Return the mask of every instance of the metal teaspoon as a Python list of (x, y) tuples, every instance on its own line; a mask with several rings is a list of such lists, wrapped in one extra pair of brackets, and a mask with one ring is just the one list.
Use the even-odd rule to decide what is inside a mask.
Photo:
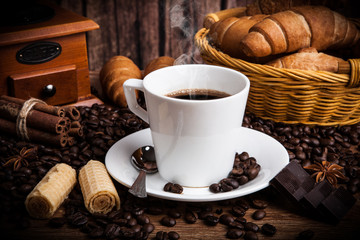
[(147, 197), (146, 186), (146, 174), (150, 174), (155, 173), (158, 171), (156, 164), (154, 149), (152, 146), (143, 146), (145, 147), (138, 148), (132, 155), (130, 159), (130, 161), (134, 168), (135, 168), (140, 171), (138, 176), (129, 190), (130, 193), (137, 197), (143, 198)]

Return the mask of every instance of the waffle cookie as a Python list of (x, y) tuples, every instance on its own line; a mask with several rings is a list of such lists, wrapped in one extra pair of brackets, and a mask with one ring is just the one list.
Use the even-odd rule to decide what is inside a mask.
[(105, 214), (111, 211), (115, 206), (118, 210), (120, 207), (120, 199), (113, 183), (106, 169), (104, 164), (99, 161), (94, 160), (90, 160), (85, 166), (80, 169), (79, 176), (79, 181), (81, 188), (84, 200), (85, 206), (89, 212), (94, 213), (100, 213)]
[(70, 166), (64, 163), (60, 163), (52, 167), (39, 183), (35, 187), (28, 195), (25, 201), (25, 205), (28, 212), (30, 216), (41, 219), (50, 218), (55, 212), (71, 191), (76, 183), (76, 171)]

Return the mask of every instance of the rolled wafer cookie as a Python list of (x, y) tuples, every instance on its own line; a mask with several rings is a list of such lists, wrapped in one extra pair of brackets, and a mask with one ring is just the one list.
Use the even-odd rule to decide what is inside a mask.
[(50, 218), (55, 212), (71, 191), (76, 183), (76, 170), (70, 166), (64, 163), (60, 163), (52, 167), (39, 183), (35, 187), (28, 195), (25, 201), (25, 205), (28, 212), (30, 216), (41, 219)]
[(104, 164), (99, 161), (95, 160), (90, 160), (87, 164), (80, 169), (79, 174), (79, 181), (81, 188), (84, 200), (85, 206), (90, 213), (101, 213), (105, 214), (111, 211), (115, 207), (120, 210), (120, 199), (113, 183), (106, 169)]

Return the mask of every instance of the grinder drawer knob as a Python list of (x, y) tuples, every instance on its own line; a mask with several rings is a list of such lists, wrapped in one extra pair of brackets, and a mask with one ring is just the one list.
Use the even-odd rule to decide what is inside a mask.
[(46, 85), (42, 90), (42, 95), (44, 98), (48, 98), (54, 96), (56, 92), (56, 87), (54, 85), (50, 84)]

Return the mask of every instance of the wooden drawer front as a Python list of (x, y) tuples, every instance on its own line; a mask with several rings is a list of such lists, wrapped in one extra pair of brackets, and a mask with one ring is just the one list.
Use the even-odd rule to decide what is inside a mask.
[(38, 64), (23, 64), (17, 61), (16, 58), (17, 52), (21, 49), (29, 45), (38, 42), (32, 42), (0, 47), (0, 57), (3, 61), (0, 60), (0, 95), (11, 95), (10, 87), (7, 80), (8, 80), (9, 76), (13, 76), (19, 74), (26, 74), (29, 72), (46, 70), (64, 66), (75, 65), (76, 67), (77, 89), (79, 97), (85, 97), (90, 96), (91, 92), (90, 89), (90, 85), (88, 65), (85, 32), (72, 35), (42, 40), (40, 41), (48, 41), (60, 44), (62, 49), (60, 55), (50, 61)]
[[(18, 74), (14, 74), (9, 76), (9, 80), (10, 94), (15, 97), (24, 99), (28, 99), (31, 97), (41, 99), (47, 103), (53, 105), (58, 105), (67, 103), (76, 102), (78, 98), (77, 83), (76, 69), (76, 65), (68, 65), (66, 66), (56, 67), (54, 68), (41, 70)], [(45, 95), (44, 88), (52, 84), (56, 90), (54, 95), (50, 97)]]

